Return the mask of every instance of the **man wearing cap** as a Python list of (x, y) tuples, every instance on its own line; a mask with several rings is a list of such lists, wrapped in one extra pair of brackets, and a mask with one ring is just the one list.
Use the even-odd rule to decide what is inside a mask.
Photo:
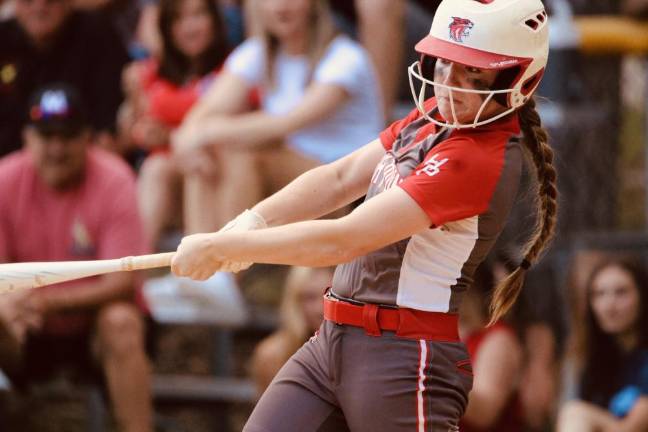
[(116, 114), (122, 100), (121, 83), (121, 72), (128, 60), (127, 52), (118, 34), (109, 21), (103, 15), (74, 11), (74, 0), (15, 0), (15, 18), (0, 23), (0, 157), (21, 147), (21, 133), (24, 122), (23, 114), (30, 96), (37, 88), (52, 82), (64, 82), (76, 87), (87, 105), (93, 108), (87, 117), (101, 143), (107, 147), (113, 146)]
[[(75, 90), (64, 85), (49, 85), (38, 91), (29, 103), (28, 122), (23, 129), (25, 148), (0, 160), (0, 262), (83, 260), (105, 259), (147, 253), (136, 204), (134, 175), (121, 159), (90, 144), (90, 129), (79, 96)], [(144, 322), (135, 302), (135, 281), (131, 273), (115, 273), (104, 276), (30, 290), (28, 294), (8, 296), (14, 312), (10, 328), (3, 330), (18, 340), (20, 349), (0, 359), (0, 367), (7, 371), (16, 386), (20, 386), (33, 379), (49, 376), (63, 363), (74, 365), (73, 371), (103, 372), (116, 417), (124, 431), (151, 431), (150, 374), (144, 347)]]

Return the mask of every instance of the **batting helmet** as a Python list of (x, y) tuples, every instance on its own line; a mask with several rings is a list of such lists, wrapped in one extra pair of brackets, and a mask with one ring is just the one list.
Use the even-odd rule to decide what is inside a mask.
[[(527, 102), (538, 86), (547, 62), (549, 46), (547, 14), (541, 0), (443, 0), (436, 13), (429, 34), (414, 47), (422, 56), (420, 60), (412, 64), (408, 69), (411, 89), (416, 105), (427, 119), (438, 125), (458, 128), (475, 127), (491, 122), (509, 114)], [(455, 117), (452, 123), (440, 121), (431, 117), (424, 109), (424, 102), (427, 86), (448, 88), (452, 105), (453, 92), (462, 92), (483, 94), (484, 102), (472, 123), (460, 124)], [(446, 60), (481, 69), (501, 70), (493, 88), (486, 90), (475, 90), (449, 86), (436, 82), (423, 71), (422, 62), (427, 56)], [(489, 119), (480, 120), (479, 116), (492, 98), (509, 109)], [(417, 93), (414, 83), (415, 78), (421, 82), (421, 90)]]

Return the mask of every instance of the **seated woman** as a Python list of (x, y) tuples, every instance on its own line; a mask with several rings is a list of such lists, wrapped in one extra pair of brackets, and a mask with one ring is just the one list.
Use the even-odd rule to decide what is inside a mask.
[(292, 267), (287, 279), (280, 308), (279, 327), (274, 333), (259, 343), (252, 358), (251, 365), (251, 373), (256, 385), (258, 393), (260, 396), (284, 364), (318, 329), (323, 319), (323, 292), (325, 287), (330, 286), (334, 268), (326, 268)]
[[(192, 225), (199, 232), (213, 231), (244, 209), (249, 207), (269, 192), (278, 190), (300, 174), (318, 165), (330, 162), (348, 154), (374, 139), (383, 127), (382, 107), (378, 84), (368, 55), (357, 43), (337, 32), (326, 0), (255, 1), (254, 8), (260, 17), (260, 34), (247, 40), (231, 54), (220, 77), (207, 94), (191, 112), (174, 137), (174, 146), (194, 184), (192, 195), (195, 206), (191, 213), (198, 218)], [(248, 92), (258, 88), (262, 110), (240, 115), (246, 105)]]
[(176, 162), (171, 156), (168, 145), (170, 134), (182, 121), (185, 115), (219, 73), (228, 51), (221, 18), (218, 8), (212, 0), (161, 0), (159, 6), (159, 31), (164, 45), (160, 59), (134, 63), (125, 74), (125, 81), (128, 98), (122, 110), (122, 128), (129, 139), (150, 153), (141, 167), (139, 178), (139, 201), (144, 222), (151, 244), (156, 245), (163, 230), (170, 226), (179, 224), (177, 216), (182, 214), (182, 193), (183, 178)]
[(581, 327), (574, 329), (578, 351), (576, 362), (578, 366), (580, 387), (578, 398), (565, 404), (560, 411), (557, 427), (558, 432), (636, 432), (648, 430), (648, 280), (641, 264), (631, 259), (608, 259), (594, 270), (586, 287), (586, 310), (584, 319), (578, 321)]
[(472, 364), (457, 364), (458, 370), (468, 374), (474, 374), (473, 386), (469, 396), (468, 405), (460, 425), (460, 430), (466, 432), (516, 432), (522, 430), (524, 421), (519, 393), (519, 385), (523, 372), (523, 345), (516, 330), (508, 320), (500, 320), (491, 326), (487, 326), (489, 318), (488, 307), (488, 297), (495, 284), (492, 267), (487, 263), (482, 263), (475, 273), (475, 280), (464, 299), (460, 313), (460, 334), (469, 352)]

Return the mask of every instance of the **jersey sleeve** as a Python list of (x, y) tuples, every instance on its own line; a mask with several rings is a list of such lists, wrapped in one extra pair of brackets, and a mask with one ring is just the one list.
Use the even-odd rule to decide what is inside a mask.
[(398, 185), (412, 197), (427, 214), (432, 222), (433, 226), (438, 227), (446, 223), (478, 215), (486, 211), (495, 188), (498, 177), (497, 173), (501, 170), (501, 161), (499, 167), (497, 160), (485, 156), (477, 143), (469, 139), (463, 138), (456, 138), (448, 141), (440, 149), (429, 152), (423, 163), (414, 169), (411, 175), (404, 180)]
[(263, 44), (259, 38), (250, 38), (237, 47), (228, 57), (225, 63), (225, 70), (243, 79), (251, 86), (256, 86), (262, 84), (265, 69), (266, 61)]

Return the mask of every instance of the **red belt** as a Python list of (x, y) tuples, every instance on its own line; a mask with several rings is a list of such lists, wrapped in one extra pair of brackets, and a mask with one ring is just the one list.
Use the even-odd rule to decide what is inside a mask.
[(406, 338), (453, 342), (459, 342), (458, 327), (458, 314), (422, 311), (408, 308), (387, 308), (372, 304), (356, 305), (324, 295), (324, 318), (335, 323), (364, 328), (367, 334), (373, 336), (380, 336), (382, 330), (393, 331), (400, 337)]

